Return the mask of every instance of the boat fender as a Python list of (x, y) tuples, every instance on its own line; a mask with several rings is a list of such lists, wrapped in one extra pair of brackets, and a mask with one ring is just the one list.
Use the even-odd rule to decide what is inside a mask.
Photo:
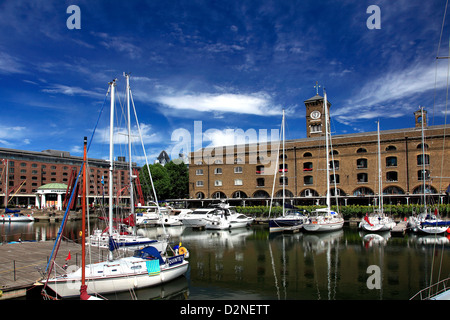
[(187, 249), (184, 247), (180, 247), (178, 251), (178, 252), (181, 256), (182, 253), (182, 255), (186, 255), (187, 253)]

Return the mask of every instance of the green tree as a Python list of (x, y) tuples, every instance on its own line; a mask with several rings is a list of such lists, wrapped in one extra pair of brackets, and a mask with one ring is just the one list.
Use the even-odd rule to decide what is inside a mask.
[(189, 173), (188, 168), (184, 162), (177, 164), (171, 161), (164, 166), (167, 171), (169, 178), (170, 184), (170, 188), (169, 199), (181, 199), (186, 198), (189, 192), (188, 190), (189, 182)]
[[(170, 197), (170, 182), (169, 175), (165, 167), (158, 163), (149, 165), (150, 173), (151, 173), (158, 201), (164, 200)], [(139, 176), (143, 193), (146, 200), (155, 200), (153, 194), (151, 182), (146, 164), (140, 171)]]

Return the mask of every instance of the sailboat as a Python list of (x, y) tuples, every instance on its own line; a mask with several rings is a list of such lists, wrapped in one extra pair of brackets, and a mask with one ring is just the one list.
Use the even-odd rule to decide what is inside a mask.
[[(282, 124), (281, 126), (282, 130), (282, 136), (283, 146), (282, 155), (283, 159), (282, 172), (281, 176), (282, 178), (282, 216), (274, 218), (269, 220), (269, 232), (280, 232), (289, 229), (301, 229), (302, 226), (307, 219), (307, 216), (302, 213), (298, 210), (292, 206), (288, 206), (285, 203), (285, 171), (285, 129), (285, 112), (283, 109)], [(274, 184), (275, 186), (276, 177), (276, 173), (278, 169), (278, 161), (279, 157), (277, 155), (277, 162), (275, 167)], [(272, 191), (272, 199), (273, 197), (273, 190)]]
[(408, 227), (414, 231), (427, 234), (440, 234), (446, 232), (450, 225), (450, 221), (445, 221), (439, 218), (437, 208), (432, 214), (430, 209), (427, 205), (426, 194), (426, 190), (427, 172), (425, 168), (426, 161), (425, 158), (425, 148), (424, 125), (424, 118), (423, 107), (421, 107), (421, 112), (422, 150), (422, 170), (423, 192), (423, 205), (424, 211), (416, 216), (411, 216), (408, 220)]
[(133, 189), (132, 161), (131, 152), (131, 127), (130, 104), (130, 92), (129, 75), (125, 74), (126, 80), (127, 96), (128, 136), (129, 170), (129, 178), (130, 210), (131, 212), (129, 216), (133, 226), (133, 233), (122, 232), (113, 226), (114, 219), (112, 218), (113, 208), (113, 199), (112, 195), (113, 185), (113, 152), (114, 144), (113, 140), (114, 124), (114, 98), (115, 79), (111, 85), (112, 96), (111, 94), (110, 137), (110, 160), (109, 183), (110, 196), (109, 197), (109, 226), (104, 230), (97, 229), (93, 231), (93, 234), (89, 236), (89, 240), (88, 242), (91, 246), (103, 248), (109, 248), (112, 246), (116, 248), (132, 248), (137, 249), (150, 244), (156, 247), (161, 252), (165, 252), (167, 244), (165, 240), (160, 241), (141, 236), (136, 235), (135, 222), (136, 221), (134, 204)]
[(394, 228), (396, 224), (392, 218), (385, 215), (383, 208), (383, 197), (382, 178), (381, 161), (380, 138), (380, 133), (379, 120), (377, 123), (378, 156), (378, 209), (371, 214), (365, 216), (358, 226), (364, 231), (377, 232), (389, 231)]
[[(133, 256), (116, 259), (114, 259), (112, 249), (110, 252), (107, 261), (86, 265), (73, 272), (52, 278), (48, 278), (42, 281), (44, 285), (49, 287), (58, 295), (62, 298), (79, 296), (81, 286), (83, 295), (96, 293), (103, 294), (130, 290), (157, 285), (170, 281), (185, 274), (188, 269), (189, 263), (184, 259), (187, 252), (185, 248), (180, 246), (174, 251), (172, 256), (168, 256), (166, 252), (161, 252), (153, 246), (147, 246), (143, 248), (135, 251)], [(109, 222), (110, 226), (109, 230), (112, 230), (112, 189), (113, 144), (110, 144), (110, 169)], [(113, 109), (114, 103), (114, 94), (115, 80), (110, 83), (111, 95), (111, 109)], [(111, 119), (110, 138), (112, 138), (112, 134), (113, 112), (111, 112)], [(51, 268), (48, 274), (51, 275)], [(73, 193), (70, 197), (72, 201)]]
[[(330, 176), (329, 153), (329, 119), (327, 101), (327, 96), (324, 88), (324, 100), (325, 126), (326, 156), (326, 163), (327, 171), (326, 169), (327, 185), (326, 201), (327, 207), (325, 208), (320, 208), (313, 211), (310, 215), (309, 223), (305, 223), (303, 227), (305, 231), (316, 232), (332, 231), (341, 229), (343, 228), (344, 220), (340, 213), (335, 211), (331, 210), (330, 197)], [(334, 167), (334, 161), (333, 164)]]

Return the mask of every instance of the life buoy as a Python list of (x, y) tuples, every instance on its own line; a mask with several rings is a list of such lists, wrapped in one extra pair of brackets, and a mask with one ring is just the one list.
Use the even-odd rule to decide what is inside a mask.
[(187, 253), (187, 249), (184, 247), (179, 247), (178, 252), (181, 256), (181, 254), (186, 255)]

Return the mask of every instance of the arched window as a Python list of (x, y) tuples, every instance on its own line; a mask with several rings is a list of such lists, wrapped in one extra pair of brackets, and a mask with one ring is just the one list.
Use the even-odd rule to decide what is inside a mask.
[(270, 197), (268, 193), (266, 191), (262, 190), (259, 190), (257, 191), (253, 194), (254, 199), (255, 198), (268, 198)]
[(213, 196), (214, 199), (224, 199), (228, 198), (226, 196), (223, 192), (218, 191), (214, 193)]
[(367, 150), (364, 148), (359, 148), (357, 151), (357, 153), (367, 153)]
[(423, 144), (421, 143), (417, 145), (417, 149), (422, 149), (422, 145), (423, 147), (423, 149), (426, 150), (429, 148), (428, 144), (424, 143), (426, 144)]
[[(294, 197), (294, 194), (290, 191), (286, 189), (285, 190), (285, 196), (288, 197)], [(284, 191), (280, 190), (276, 193), (275, 197), (281, 197), (283, 196), (283, 192)]]
[(375, 193), (369, 188), (365, 187), (361, 187), (357, 189), (353, 192), (354, 197), (355, 196), (359, 196), (372, 195)]
[(307, 189), (303, 190), (300, 194), (301, 197), (308, 197), (319, 196), (318, 192), (313, 189)]
[(383, 194), (388, 195), (401, 194), (405, 194), (404, 190), (396, 186), (390, 186), (386, 188), (385, 188), (383, 192)]
[(392, 145), (388, 145), (390, 146), (386, 147), (386, 151), (395, 151), (398, 149), (394, 146)]
[(232, 196), (232, 198), (247, 198), (247, 196), (245, 192), (241, 191), (235, 191)]
[(202, 192), (198, 192), (197, 194), (196, 192), (195, 198), (198, 199), (203, 199), (205, 198), (205, 194)]
[(303, 155), (303, 157), (312, 157), (312, 154), (309, 152), (305, 152)]
[[(425, 193), (428, 194), (435, 194), (437, 193), (436, 189), (432, 186), (428, 185), (426, 185), (425, 189)], [(423, 194), (423, 185), (420, 185), (413, 190), (413, 194)]]

